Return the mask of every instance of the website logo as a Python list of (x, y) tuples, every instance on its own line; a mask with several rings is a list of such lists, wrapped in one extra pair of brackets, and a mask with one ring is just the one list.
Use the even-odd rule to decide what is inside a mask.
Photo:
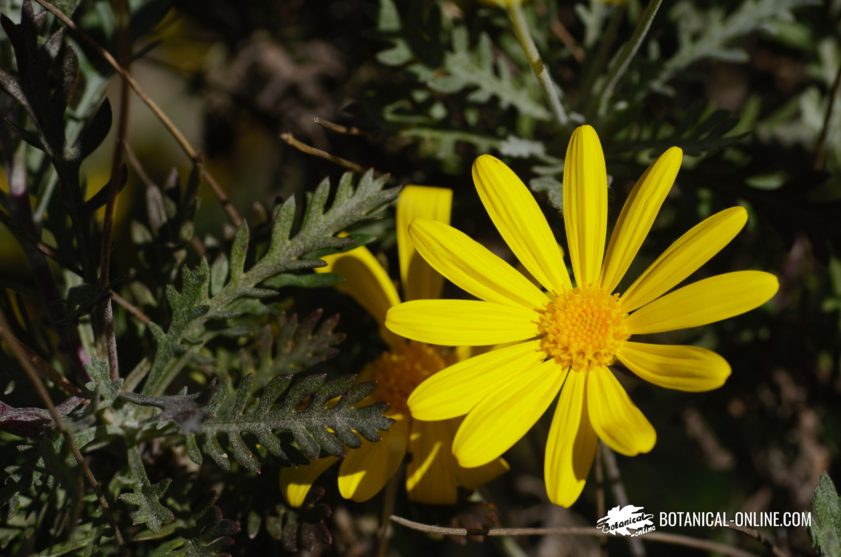
[(655, 530), (655, 526), (653, 521), (654, 515), (649, 513), (644, 513), (644, 507), (637, 507), (633, 505), (626, 505), (624, 506), (616, 506), (610, 509), (605, 517), (600, 518), (597, 522), (597, 527), (603, 532), (615, 535), (619, 535), (631, 537), (635, 537)]

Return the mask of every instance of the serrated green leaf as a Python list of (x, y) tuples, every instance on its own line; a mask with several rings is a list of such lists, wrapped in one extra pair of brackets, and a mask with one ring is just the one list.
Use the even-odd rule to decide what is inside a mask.
[(283, 434), (291, 434), (299, 451), (309, 459), (317, 458), (321, 451), (338, 456), (344, 453), (344, 446), (359, 447), (359, 434), (372, 442), (379, 439), (379, 432), (387, 428), (391, 422), (382, 415), (385, 406), (378, 404), (359, 407), (358, 403), (370, 393), (370, 385), (358, 385), (352, 375), (326, 382), (324, 375), (315, 375), (294, 381), (288, 376), (278, 376), (268, 384), (261, 397), (252, 397), (251, 392), (253, 377), (247, 376), (235, 391), (225, 395), (225, 400), (216, 410), (210, 411), (203, 425), (203, 451), (225, 470), (229, 469), (231, 458), (252, 472), (261, 470), (258, 456), (249, 444), (251, 439), (258, 442), (288, 465), (292, 461), (286, 452), (290, 446)]
[(812, 504), (813, 520), (810, 528), (810, 532), (814, 547), (823, 555), (830, 557), (841, 555), (841, 500), (831, 479), (828, 474), (822, 473), (814, 494)]
[(130, 514), (134, 525), (144, 524), (154, 533), (159, 533), (164, 525), (174, 520), (173, 512), (160, 503), (160, 499), (169, 487), (171, 480), (167, 478), (155, 484), (151, 484), (146, 473), (142, 460), (139, 449), (135, 447), (128, 450), (129, 474), (127, 481), (132, 488), (132, 492), (121, 494), (118, 499), (138, 508)]
[(205, 326), (210, 321), (232, 319), (244, 313), (253, 314), (266, 310), (264, 306), (247, 302), (273, 295), (272, 282), (282, 275), (281, 284), (312, 287), (321, 286), (335, 279), (318, 278), (311, 270), (321, 264), (317, 254), (345, 247), (351, 241), (338, 235), (353, 225), (370, 218), (396, 197), (398, 188), (384, 189), (387, 177), (376, 177), (369, 170), (360, 178), (355, 192), (350, 185), (352, 177), (344, 176), (340, 182), (340, 192), (328, 206), (330, 190), (329, 182), (324, 182), (317, 188), (304, 212), (305, 217), (293, 234), (295, 207), (294, 199), (290, 198), (274, 210), (270, 243), (265, 255), (246, 270), (244, 266), (248, 245), (248, 228), (244, 224), (237, 232), (229, 259), (229, 279), (221, 288), (216, 278), (211, 288), (211, 272), (205, 258), (196, 269), (184, 268), (181, 289), (170, 286), (165, 292), (172, 314), (170, 326), (166, 329), (150, 323), (149, 328), (158, 345), (148, 377), (143, 389), (145, 395), (159, 396), (190, 360), (211, 337)]
[(249, 238), (249, 231), (247, 223), (243, 222), (238, 229), (235, 235), (231, 250), (230, 261), (230, 276), (229, 283), (233, 285), (238, 285), (244, 273), (245, 262), (248, 250)]
[(97, 357), (93, 357), (90, 363), (85, 367), (91, 380), (86, 386), (90, 391), (96, 393), (99, 399), (99, 404), (101, 408), (105, 408), (110, 407), (119, 395), (123, 382), (123, 378), (112, 379), (108, 362)]

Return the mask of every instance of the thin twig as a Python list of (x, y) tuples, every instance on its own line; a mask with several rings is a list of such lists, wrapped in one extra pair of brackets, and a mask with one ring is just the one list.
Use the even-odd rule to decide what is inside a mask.
[(142, 310), (124, 298), (115, 291), (110, 289), (110, 296), (115, 302), (126, 310), (144, 324), (147, 324), (151, 322), (151, 318), (146, 315)]
[[(117, 125), (117, 134), (112, 156), (111, 175), (108, 186), (100, 252), (99, 281), (101, 289), (107, 289), (110, 281), (110, 270), (114, 213), (117, 195), (120, 189), (121, 170), (123, 163), (123, 148), (127, 131), (128, 113), (130, 104), (129, 89), (126, 74), (121, 76), (119, 103), (119, 117)], [(107, 356), (111, 378), (116, 380), (119, 376), (119, 364), (114, 326), (111, 297), (106, 297), (102, 304), (102, 322), (103, 328), (101, 341)], [(112, 9), (115, 14), (117, 24), (116, 39), (121, 65), (127, 68), (130, 60), (130, 48), (128, 40), (128, 26), (129, 10), (125, 0), (112, 0)]]
[[(628, 505), (628, 498), (623, 484), (621, 478), (618, 465), (614, 454), (606, 445), (599, 443), (603, 458), (607, 478), (614, 498), (617, 503), (622, 506)], [(631, 553), (634, 557), (645, 557), (646, 553), (643, 545), (639, 538), (633, 537), (628, 539), (629, 548)]]
[(776, 545), (774, 541), (764, 533), (758, 530), (750, 528), (738, 526), (732, 524), (727, 526), (728, 528), (748, 536), (760, 542), (776, 557), (791, 557), (791, 554), (783, 549)]
[(24, 344), (20, 340), (16, 340), (18, 344), (38, 373), (43, 377), (50, 380), (67, 393), (72, 396), (81, 396), (83, 391), (71, 383), (46, 361), (42, 358), (33, 350)]
[(630, 39), (624, 45), (611, 64), (606, 81), (601, 93), (598, 97), (598, 106), (599, 110), (604, 107), (611, 97), (615, 87), (627, 69), (632, 59), (638, 51), (650, 28), (656, 14), (663, 0), (650, 0), (642, 14)]
[(87, 481), (95, 493), (103, 510), (114, 530), (115, 542), (121, 547), (124, 543), (124, 539), (109, 502), (90, 468), (73, 440), (72, 432), (68, 430), (64, 422), (43, 382), (10, 328), (4, 313), (0, 308), (0, 335), (7, 343), (46, 406), (56, 426), (65, 438), (68, 447), (82, 470)]
[(45, 256), (53, 260), (61, 266), (72, 272), (78, 276), (83, 277), (83, 272), (81, 268), (63, 259), (60, 253), (54, 248), (44, 243), (40, 240), (33, 236), (23, 227), (16, 225), (6, 213), (0, 211), (0, 222), (4, 225), (15, 235), (17, 239), (25, 242)]
[(386, 557), (389, 545), (389, 534), (390, 518), (393, 514), (395, 506), (400, 475), (396, 474), (387, 482), (383, 498), (383, 506), (379, 529), (378, 530), (378, 538), (379, 542), (377, 550), (377, 557)]
[[(428, 533), (461, 537), (472, 536), (535, 536), (552, 535), (602, 537), (614, 536), (591, 527), (558, 527), (536, 528), (505, 528), (475, 529), (444, 527), (417, 522), (392, 514), (391, 521), (411, 529)], [(649, 541), (686, 547), (733, 557), (758, 557), (756, 554), (721, 543), (676, 534), (656, 532), (650, 532), (644, 535), (644, 540)]]
[(553, 34), (558, 37), (570, 51), (576, 61), (580, 63), (584, 61), (586, 55), (584, 50), (576, 41), (574, 37), (559, 18), (554, 18), (550, 24), (550, 28)]
[[(606, 515), (606, 505), (604, 485), (604, 478), (603, 459), (598, 445), (596, 449), (594, 467), (595, 471), (596, 503), (596, 512), (598, 519)], [(601, 557), (607, 556), (607, 538), (600, 538), (600, 553)]]
[(555, 120), (562, 129), (566, 129), (569, 124), (569, 117), (561, 101), (561, 90), (556, 86), (540, 56), (539, 52), (531, 36), (520, 2), (511, 2), (508, 9), (508, 14), (515, 34), (525, 54), (533, 72), (541, 86)]
[(824, 117), (821, 130), (815, 148), (815, 155), (814, 168), (817, 170), (823, 170), (826, 160), (826, 145), (830, 123), (833, 113), (836, 99), (841, 91), (841, 65), (840, 63), (835, 78), (829, 93), (828, 105)]
[[(294, 148), (306, 154), (327, 160), (353, 172), (361, 173), (365, 172), (366, 168), (356, 163), (311, 146), (297, 139), (289, 132), (280, 133), (280, 139)], [(375, 170), (375, 174), (379, 174)]]
[(34, 0), (52, 14), (60, 21), (80, 40), (87, 44), (110, 66), (125, 80), (138, 97), (164, 126), (185, 153), (198, 169), (203, 179), (207, 182), (222, 205), (229, 219), (237, 228), (242, 222), (242, 217), (230, 201), (227, 195), (215, 179), (204, 166), (202, 157), (172, 121), (149, 96), (136, 80), (117, 62), (111, 54), (90, 37), (79, 29), (77, 25), (61, 11), (46, 0)]
[(344, 135), (357, 136), (367, 135), (362, 130), (356, 127), (338, 124), (320, 117), (314, 117), (313, 120), (314, 123), (336, 133)]

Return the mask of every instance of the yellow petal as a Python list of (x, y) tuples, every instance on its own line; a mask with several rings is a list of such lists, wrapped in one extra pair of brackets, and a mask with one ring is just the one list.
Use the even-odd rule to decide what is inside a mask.
[(632, 456), (650, 451), (656, 442), (656, 432), (650, 423), (630, 399), (622, 386), (609, 369), (603, 368), (587, 372), (587, 402), (589, 415), (593, 428), (597, 434), (609, 447), (623, 455)]
[(558, 292), (571, 288), (570, 280), (563, 261), (563, 254), (545, 218), (533, 196), (516, 174), (501, 161), (489, 155), (481, 155), (473, 164), (473, 178), (480, 198), (492, 221), (511, 250), (528, 271), (549, 291)]
[(707, 218), (685, 233), (651, 264), (622, 295), (623, 305), (627, 311), (633, 311), (666, 293), (693, 273), (729, 243), (744, 226), (747, 220), (747, 211), (742, 207), (737, 206), (723, 210)]
[(563, 183), (563, 196), (564, 220), (570, 258), (577, 286), (592, 285), (598, 281), (604, 253), (607, 222), (607, 177), (604, 156), (598, 136), (591, 126), (586, 125), (575, 128), (569, 143), (564, 164)]
[(639, 377), (649, 382), (666, 388), (692, 392), (708, 391), (722, 386), (731, 373), (731, 368), (725, 359), (713, 351), (700, 347), (684, 345), (661, 345), (632, 342), (624, 342), (617, 354), (618, 359)]
[(334, 463), (339, 460), (335, 457), (325, 457), (313, 461), (308, 464), (295, 467), (283, 467), (279, 475), (281, 490), (285, 499), (290, 506), (294, 508), (298, 508), (303, 504), (310, 489), (315, 480)]
[(443, 223), (419, 219), (409, 228), (417, 249), (426, 261), (440, 273), (461, 289), (483, 300), (503, 304), (519, 305), (531, 308), (542, 308), (548, 301), (547, 296), (525, 277), (506, 262), (460, 231)]
[(590, 423), (585, 400), (587, 372), (570, 371), (562, 388), (551, 425), (545, 454), (544, 471), (547, 493), (550, 501), (554, 504), (569, 507), (577, 500), (583, 489), (590, 470), (597, 446), (597, 437)]
[(682, 150), (673, 146), (660, 156), (646, 171), (636, 183), (622, 209), (609, 242), (601, 275), (601, 286), (611, 293), (621, 281), (650, 230), (658, 213), (674, 182), (682, 161)]
[(407, 467), (406, 488), (410, 500), (423, 503), (440, 505), (455, 504), (457, 500), (456, 463), (450, 451), (454, 432), (452, 425), (447, 422), (424, 422), (413, 420), (409, 448), (411, 459)]
[(409, 228), (414, 219), (421, 218), (449, 223), (452, 203), (452, 190), (445, 188), (418, 186), (409, 185), (403, 188), (398, 198), (396, 210), (396, 233), (401, 282), (405, 300), (437, 298), (441, 296), (443, 288), (443, 278), (418, 255), (409, 233)]
[(409, 418), (397, 416), (388, 431), (384, 432), (380, 441), (372, 443), (364, 439), (360, 448), (348, 450), (339, 469), (338, 487), (342, 497), (359, 502), (365, 501), (376, 495), (397, 471), (406, 453), (409, 435)]
[(661, 297), (638, 310), (627, 318), (626, 323), (631, 334), (647, 334), (696, 327), (738, 315), (760, 306), (774, 296), (778, 289), (778, 280), (773, 274), (759, 271), (739, 271), (714, 276), (690, 284)]
[(504, 385), (495, 392), (486, 397), (471, 410), (460, 427), (453, 442), (453, 451), (460, 465), (467, 468), (482, 466), (498, 458), (521, 438), (542, 415), (557, 395), (565, 374), (553, 359), (523, 371), (518, 375), (517, 380)]
[(535, 311), (521, 306), (504, 305), (481, 301), (463, 300), (417, 300), (396, 305), (387, 313), (386, 326), (397, 335), (424, 342), (445, 346), (479, 346), (513, 342), (529, 339), (537, 335), (537, 315)]
[(465, 415), (484, 398), (497, 390), (507, 382), (517, 378), (522, 371), (539, 365), (546, 357), (539, 351), (540, 341), (535, 340), (493, 350), (454, 364), (429, 377), (419, 385), (408, 398), (408, 404), (413, 417), (420, 420), (442, 420)]
[(384, 325), (386, 312), (391, 307), (401, 302), (396, 289), (387, 272), (380, 263), (366, 247), (359, 247), (347, 252), (329, 255), (321, 258), (328, 264), (324, 267), (317, 268), (317, 272), (329, 272), (337, 274), (344, 280), (336, 286), (338, 290), (350, 296), (366, 310), (380, 325), (381, 335), (389, 344), (393, 344), (393, 335), (385, 329)]
[(510, 466), (504, 459), (498, 458), (482, 466), (471, 468), (465, 468), (460, 466), (456, 463), (457, 468), (456, 473), (459, 483), (466, 488), (470, 490), (475, 490), (488, 483), (509, 470)]

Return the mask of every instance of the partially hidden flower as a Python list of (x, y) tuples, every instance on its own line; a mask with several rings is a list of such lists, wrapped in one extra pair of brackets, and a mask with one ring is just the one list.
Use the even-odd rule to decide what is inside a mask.
[(481, 0), (486, 4), (490, 6), (494, 6), (506, 9), (515, 6), (522, 4), (523, 0)]
[[(400, 303), (400, 296), (387, 271), (367, 248), (359, 247), (347, 252), (323, 257), (327, 265), (318, 270), (338, 274), (344, 279), (337, 288), (355, 299), (379, 324), (381, 337), (390, 348), (360, 373), (360, 380), (375, 382), (374, 399), (389, 404), (386, 415), (394, 421), (378, 443), (362, 440), (362, 447), (348, 450), (343, 458), (325, 457), (304, 466), (284, 469), (281, 473), (281, 486), (288, 503), (296, 507), (302, 505), (313, 481), (340, 459), (338, 487), (343, 498), (364, 502), (377, 494), (398, 471), (407, 454), (411, 457), (407, 466), (405, 483), (409, 498), (414, 501), (432, 504), (455, 504), (459, 485), (469, 489), (477, 488), (506, 470), (508, 465), (501, 459), (490, 459), (486, 465), (470, 470), (458, 465), (451, 451), (452, 439), (461, 420), (421, 421), (410, 417), (407, 406), (407, 397), (421, 381), (470, 354), (468, 350), (405, 340), (384, 328), (386, 311)], [(397, 202), (396, 229), (400, 277), (404, 299), (411, 300), (441, 297), (444, 279), (419, 256), (408, 232), (411, 222), (418, 217), (442, 224), (449, 222), (452, 196), (450, 189), (407, 185), (402, 191)]]
[(710, 350), (696, 346), (655, 344), (632, 340), (634, 336), (694, 327), (729, 318), (760, 306), (776, 293), (779, 283), (773, 275), (758, 271), (731, 272), (709, 277), (673, 290), (733, 239), (747, 221), (746, 209), (736, 206), (712, 215), (681, 236), (620, 294), (616, 291), (648, 233), (681, 165), (682, 150), (671, 147), (648, 168), (630, 193), (607, 243), (607, 176), (601, 144), (593, 127), (583, 126), (574, 131), (567, 150), (563, 180), (564, 222), (574, 283), (568, 274), (563, 252), (534, 198), (519, 178), (502, 162), (484, 154), (473, 165), (473, 178), (482, 203), (507, 245), (538, 285), (465, 234), (441, 222), (417, 219), (409, 230), (420, 254), (441, 274), (478, 300), (414, 300), (394, 307), (387, 313), (386, 326), (397, 334), (434, 345), (501, 346), (455, 364), (424, 381), (410, 396), (408, 405), (415, 420), (447, 420), (466, 415), (453, 441), (453, 451), (460, 465), (473, 468), (495, 460), (521, 438), (557, 398), (545, 452), (544, 477), (550, 501), (568, 507), (581, 495), (599, 440), (627, 457), (650, 451), (657, 440), (654, 428), (631, 400), (610, 368), (617, 360), (642, 379), (665, 388), (687, 391), (706, 391), (720, 387), (732, 371), (724, 358)]

